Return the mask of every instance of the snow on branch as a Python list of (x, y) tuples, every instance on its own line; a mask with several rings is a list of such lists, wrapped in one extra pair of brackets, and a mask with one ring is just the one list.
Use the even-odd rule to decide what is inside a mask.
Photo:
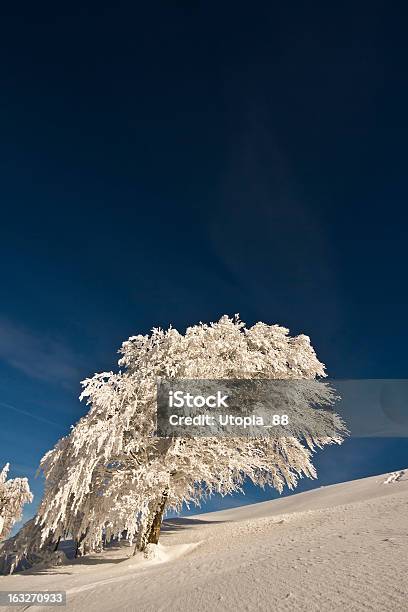
[(0, 541), (6, 539), (9, 535), (14, 524), (18, 522), (22, 516), (22, 511), (24, 504), (29, 503), (33, 500), (33, 495), (31, 494), (27, 478), (18, 478), (7, 480), (9, 468), (8, 462), (0, 473)]

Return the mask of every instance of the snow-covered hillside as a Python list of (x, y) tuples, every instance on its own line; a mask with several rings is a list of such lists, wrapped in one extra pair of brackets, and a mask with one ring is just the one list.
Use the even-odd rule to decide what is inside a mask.
[(68, 611), (104, 612), (113, 611), (154, 611), (277, 610), (328, 611), (338, 610), (407, 611), (408, 604), (408, 469), (403, 471), (330, 486), (268, 502), (166, 522), (159, 547), (148, 560), (140, 556), (132, 557), (130, 548), (118, 547), (58, 568), (0, 578), (0, 591), (31, 590), (67, 590)]

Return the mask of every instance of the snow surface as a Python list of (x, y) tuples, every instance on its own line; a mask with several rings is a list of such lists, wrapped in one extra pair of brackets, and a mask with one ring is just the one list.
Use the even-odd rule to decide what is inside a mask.
[[(132, 548), (119, 546), (56, 568), (0, 577), (0, 590), (67, 590), (68, 611), (104, 612), (117, 611), (214, 611), (269, 610), (334, 611), (341, 610), (408, 611), (408, 469), (398, 472), (320, 488), (276, 500), (233, 509), (166, 521), (159, 546), (144, 555), (132, 556)], [(10, 611), (26, 610), (28, 606), (3, 608)], [(51, 610), (40, 606), (29, 606), (34, 610)]]

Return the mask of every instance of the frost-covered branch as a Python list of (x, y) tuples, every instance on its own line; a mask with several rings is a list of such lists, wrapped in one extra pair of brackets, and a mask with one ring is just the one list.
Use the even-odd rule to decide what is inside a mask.
[(21, 520), (23, 505), (32, 501), (33, 497), (30, 490), (27, 478), (18, 478), (7, 480), (9, 468), (9, 464), (6, 464), (0, 473), (0, 541), (6, 539), (9, 535), (14, 524)]

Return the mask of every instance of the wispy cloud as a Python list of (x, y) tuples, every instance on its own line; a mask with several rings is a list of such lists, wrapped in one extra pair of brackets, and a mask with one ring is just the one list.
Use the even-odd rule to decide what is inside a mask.
[(33, 378), (66, 386), (78, 381), (79, 377), (78, 357), (62, 342), (54, 338), (48, 336), (37, 334), (16, 324), (8, 319), (0, 318), (0, 359), (29, 376)]
[(28, 417), (42, 423), (54, 426), (60, 428), (60, 425), (54, 422), (47, 418), (41, 416), (16, 407), (6, 402), (0, 401), (0, 406), (5, 409), (15, 412)]

